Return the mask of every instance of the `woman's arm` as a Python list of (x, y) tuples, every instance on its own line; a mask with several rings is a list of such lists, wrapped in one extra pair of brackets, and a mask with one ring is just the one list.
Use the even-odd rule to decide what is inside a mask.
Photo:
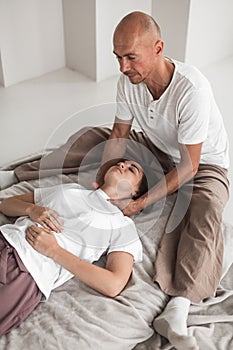
[(38, 223), (44, 227), (52, 230), (56, 232), (60, 232), (62, 227), (62, 223), (57, 213), (51, 209), (34, 204), (34, 192), (30, 192), (22, 195), (17, 195), (3, 200), (0, 204), (0, 212), (8, 216), (12, 216), (16, 217), (23, 216), (28, 216), (34, 221)]
[(133, 263), (133, 256), (126, 252), (113, 252), (108, 255), (107, 259), (106, 268), (100, 267), (87, 262), (81, 259), (59, 246), (53, 234), (36, 226), (32, 226), (27, 229), (26, 236), (27, 241), (32, 245), (32, 247), (41, 253), (51, 258), (68, 270), (80, 280), (94, 289), (107, 296), (114, 297), (118, 295), (123, 289), (128, 281), (132, 271)]

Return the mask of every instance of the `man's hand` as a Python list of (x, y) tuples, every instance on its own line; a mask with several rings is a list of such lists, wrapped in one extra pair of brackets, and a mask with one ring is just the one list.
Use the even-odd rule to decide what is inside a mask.
[(92, 186), (96, 191), (100, 186), (98, 182), (92, 182)]
[(26, 229), (26, 239), (31, 246), (36, 250), (44, 255), (45, 255), (52, 258), (55, 252), (59, 246), (55, 237), (53, 233), (50, 231), (46, 229), (41, 228), (35, 225), (31, 226)]
[(58, 233), (61, 232), (63, 224), (60, 218), (58, 213), (53, 210), (46, 207), (42, 207), (37, 205), (33, 205), (28, 208), (27, 213), (30, 218), (34, 221), (38, 223), (43, 227), (46, 229), (51, 230)]
[(145, 207), (145, 201), (144, 201), (141, 196), (140, 198), (136, 200), (129, 199), (111, 199), (109, 200), (112, 204), (117, 206), (123, 213), (124, 215), (129, 217), (138, 213), (144, 209)]
[(92, 186), (95, 190), (102, 186), (104, 182), (104, 176), (106, 171), (107, 170), (102, 168), (104, 167), (101, 167), (98, 172), (96, 177), (96, 181), (94, 182), (92, 182)]

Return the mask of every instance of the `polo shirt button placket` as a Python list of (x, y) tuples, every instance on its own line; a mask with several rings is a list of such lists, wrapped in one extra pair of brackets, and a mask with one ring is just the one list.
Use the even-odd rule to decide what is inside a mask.
[(152, 120), (154, 119), (154, 114), (153, 116), (154, 110), (151, 108), (149, 108), (149, 119)]

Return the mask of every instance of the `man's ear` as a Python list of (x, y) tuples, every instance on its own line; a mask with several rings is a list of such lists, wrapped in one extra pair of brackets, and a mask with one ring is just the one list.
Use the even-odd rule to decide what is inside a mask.
[(163, 51), (164, 47), (164, 41), (163, 41), (159, 39), (159, 40), (156, 41), (154, 45), (155, 51), (157, 55), (161, 55)]

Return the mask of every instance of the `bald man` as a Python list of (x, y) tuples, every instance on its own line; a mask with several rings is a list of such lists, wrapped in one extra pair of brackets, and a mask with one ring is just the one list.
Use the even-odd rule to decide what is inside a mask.
[[(96, 186), (100, 185), (108, 161), (114, 158), (119, 158), (128, 153), (131, 159), (147, 162), (151, 165), (155, 159), (163, 170), (161, 176), (147, 194), (125, 206), (123, 201), (112, 201), (120, 207), (125, 215), (131, 216), (163, 198), (177, 191), (177, 201), (169, 225), (162, 239), (155, 263), (155, 281), (165, 293), (171, 297), (164, 311), (154, 322), (155, 329), (164, 336), (179, 350), (198, 349), (195, 339), (187, 334), (187, 318), (191, 302), (200, 302), (204, 299), (214, 295), (220, 279), (222, 270), (223, 242), (221, 229), (222, 213), (229, 194), (227, 171), (229, 166), (228, 141), (221, 114), (215, 102), (211, 88), (205, 77), (195, 68), (163, 55), (164, 44), (159, 27), (152, 17), (142, 12), (133, 12), (124, 17), (116, 27), (113, 38), (113, 51), (119, 63), (121, 73), (117, 89), (117, 107), (115, 120), (112, 130), (97, 128), (82, 130), (72, 136), (65, 145), (41, 160), (18, 167), (10, 174), (16, 181), (51, 175), (60, 171), (67, 173), (78, 171), (81, 162), (87, 152), (108, 139), (103, 154), (96, 153), (89, 161), (103, 161)], [(154, 159), (147, 159), (139, 145), (145, 146), (153, 155)], [(141, 128), (142, 132), (136, 132), (131, 128), (134, 119)]]

